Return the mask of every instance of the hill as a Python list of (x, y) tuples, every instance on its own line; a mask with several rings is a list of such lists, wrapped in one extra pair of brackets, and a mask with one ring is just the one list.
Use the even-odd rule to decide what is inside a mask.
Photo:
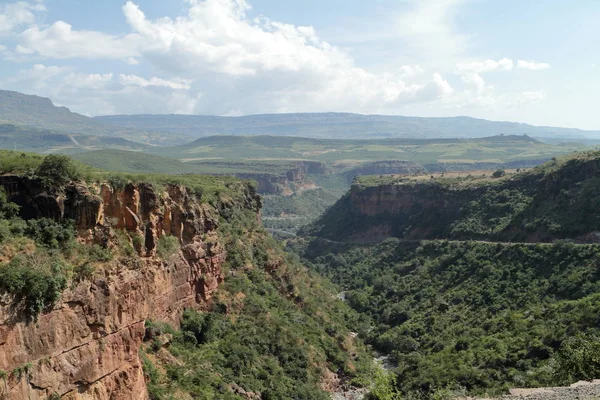
[(298, 114), (268, 114), (231, 117), (189, 115), (120, 115), (96, 117), (96, 121), (140, 130), (175, 133), (196, 137), (216, 135), (255, 135), (296, 136), (322, 138), (425, 138), (458, 137), (466, 138), (496, 135), (519, 135), (526, 134), (531, 136), (572, 138), (599, 137), (600, 132), (565, 128), (539, 127), (519, 123), (491, 121), (467, 117), (433, 118), (377, 115), (364, 115), (344, 113), (300, 113)]
[(135, 150), (140, 150), (148, 146), (142, 144), (130, 141), (120, 137), (76, 134), (66, 133), (54, 130), (41, 129), (19, 125), (0, 123), (0, 148), (42, 152), (42, 153), (51, 152), (72, 153), (83, 152), (103, 148), (109, 148)]
[(472, 139), (371, 139), (367, 140), (351, 139), (323, 139), (292, 137), (260, 136), (229, 136), (214, 136), (203, 138), (182, 146), (149, 149), (150, 152), (179, 159), (183, 161), (240, 160), (286, 159), (303, 160), (312, 160), (330, 163), (341, 168), (349, 168), (364, 162), (398, 160), (420, 163), (463, 163), (484, 162), (497, 163), (521, 160), (546, 159), (585, 147), (579, 144), (549, 145), (525, 135), (501, 135)]
[(198, 169), (191, 165), (186, 164), (171, 158), (137, 152), (116, 150), (112, 149), (106, 149), (77, 154), (71, 157), (96, 168), (110, 171), (125, 172), (168, 174), (175, 174), (198, 173)]
[(600, 333), (597, 316), (600, 310), (599, 238), (600, 152), (594, 151), (559, 158), (525, 172), (482, 176), (464, 174), (408, 177), (374, 176), (359, 178), (348, 193), (309, 229), (302, 232), (304, 238), (289, 242), (315, 270), (327, 276), (340, 285), (349, 304), (362, 315), (363, 325), (359, 335), (387, 356), (397, 377), (397, 390), (410, 398), (437, 399), (465, 395), (501, 395), (510, 387), (559, 386), (599, 376), (600, 364), (595, 358), (600, 352)]
[(166, 133), (162, 134), (150, 133), (135, 129), (125, 128), (111, 124), (110, 125), (83, 115), (71, 112), (68, 108), (55, 106), (50, 99), (33, 95), (28, 95), (12, 91), (0, 90), (0, 122), (21, 126), (25, 129), (34, 128), (72, 134), (102, 136), (121, 137), (134, 142), (158, 144), (171, 144), (184, 142), (187, 137), (179, 135)]
[(393, 237), (408, 239), (427, 239), (444, 238), (466, 240), (490, 240), (538, 242), (559, 239), (571, 239), (581, 241), (595, 241), (595, 232), (600, 231), (600, 219), (596, 214), (596, 201), (600, 188), (596, 174), (600, 167), (600, 152), (587, 152), (555, 159), (543, 165), (521, 173), (495, 177), (490, 174), (479, 175), (475, 173), (441, 176), (417, 176), (413, 177), (375, 176), (360, 177), (345, 196), (325, 214), (315, 231), (319, 235), (331, 238), (342, 237), (357, 239), (377, 232), (378, 238)]

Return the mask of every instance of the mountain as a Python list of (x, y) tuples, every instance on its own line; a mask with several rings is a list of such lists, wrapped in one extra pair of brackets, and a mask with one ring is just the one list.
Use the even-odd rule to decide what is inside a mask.
[(17, 92), (1, 90), (0, 93), (0, 120), (16, 124), (71, 133), (105, 135), (111, 135), (114, 131), (115, 127), (109, 127), (88, 117), (72, 112), (67, 107), (58, 107), (54, 105), (50, 99), (33, 95), (28, 95)]
[(591, 137), (600, 137), (600, 131), (588, 131), (576, 129), (534, 126), (520, 123), (491, 121), (466, 117), (448, 117), (434, 118), (376, 115), (364, 115), (344, 113), (299, 113), (297, 114), (269, 114), (232, 117), (189, 115), (118, 115), (94, 117), (95, 120), (108, 124), (146, 131), (181, 134), (194, 137), (217, 135), (262, 135), (349, 139), (354, 138), (425, 138), (458, 137), (463, 138), (499, 135), (526, 135), (538, 137), (556, 137), (573, 139)]
[[(404, 398), (445, 399), (500, 396), (510, 388), (527, 388), (566, 385), (600, 376), (600, 332), (600, 275), (598, 271), (600, 256), (600, 179), (600, 152), (594, 151), (562, 157), (522, 173), (498, 171), (492, 175), (470, 174), (451, 174), (419, 177), (375, 176), (359, 178), (349, 192), (296, 240), (288, 243), (288, 248), (295, 248), (313, 270), (328, 277), (339, 285), (348, 304), (361, 314), (363, 324), (357, 333), (386, 357), (388, 368), (396, 374), (396, 388)], [(534, 397), (556, 399), (562, 396)]]
[(27, 126), (4, 123), (0, 123), (0, 148), (29, 151), (46, 152), (76, 153), (103, 148), (108, 148), (134, 150), (141, 150), (147, 147), (147, 145), (130, 141), (120, 137), (97, 135), (88, 135), (72, 133), (67, 133), (55, 130), (44, 129)]
[(18, 125), (26, 128), (30, 127), (64, 133), (86, 135), (120, 137), (136, 142), (154, 144), (172, 144), (182, 143), (190, 140), (185, 136), (167, 133), (159, 134), (151, 133), (140, 130), (120, 127), (112, 124), (107, 124), (83, 115), (71, 112), (68, 108), (55, 106), (50, 99), (33, 95), (28, 95), (12, 91), (0, 90), (0, 123)]

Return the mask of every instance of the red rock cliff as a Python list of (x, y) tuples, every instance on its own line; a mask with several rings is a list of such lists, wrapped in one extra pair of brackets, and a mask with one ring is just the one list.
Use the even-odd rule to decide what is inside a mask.
[[(20, 203), (27, 217), (75, 218), (81, 242), (113, 246), (116, 234), (119, 230), (126, 232), (140, 256), (111, 262), (102, 276), (76, 284), (62, 294), (61, 301), (36, 321), (27, 322), (13, 311), (9, 296), (0, 297), (0, 371), (24, 371), (0, 380), (0, 397), (12, 399), (45, 399), (54, 394), (66, 399), (147, 399), (146, 386), (138, 354), (144, 335), (146, 318), (157, 319), (176, 325), (185, 307), (197, 307), (207, 301), (223, 279), (221, 267), (227, 255), (216, 233), (219, 213), (231, 206), (259, 211), (261, 201), (249, 187), (243, 187), (243, 201), (214, 207), (201, 202), (183, 187), (171, 185), (159, 188), (142, 184), (115, 188), (103, 183), (93, 187), (73, 185), (56, 192), (45, 192), (36, 182), (21, 178), (3, 176), (0, 180), (11, 200)], [(163, 235), (173, 235), (179, 239), (182, 247), (168, 259), (161, 259), (156, 254), (157, 241)]]

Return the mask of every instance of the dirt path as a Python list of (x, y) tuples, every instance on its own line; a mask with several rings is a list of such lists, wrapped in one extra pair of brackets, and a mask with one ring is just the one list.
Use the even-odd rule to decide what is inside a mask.
[[(595, 400), (600, 399), (600, 380), (595, 380), (591, 382), (581, 381), (574, 384), (569, 387), (559, 387), (532, 389), (510, 389), (511, 394), (503, 396), (497, 399), (506, 400)], [(480, 398), (467, 398), (461, 400), (491, 400)]]

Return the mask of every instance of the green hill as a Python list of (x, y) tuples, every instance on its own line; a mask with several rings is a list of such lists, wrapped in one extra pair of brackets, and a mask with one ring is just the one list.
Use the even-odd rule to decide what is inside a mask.
[(107, 149), (94, 151), (73, 155), (74, 158), (84, 163), (99, 169), (122, 172), (137, 172), (146, 173), (175, 174), (198, 173), (198, 169), (191, 165), (186, 164), (171, 158), (137, 152)]
[(50, 99), (33, 95), (28, 95), (12, 91), (0, 90), (0, 121), (21, 126), (25, 129), (29, 129), (30, 127), (64, 133), (83, 135), (121, 137), (134, 142), (158, 144), (165, 145), (185, 142), (187, 137), (183, 135), (165, 133), (161, 134), (145, 132), (141, 130), (110, 125), (83, 115), (71, 112), (68, 108), (55, 106)]
[(51, 152), (72, 153), (83, 152), (100, 148), (110, 148), (136, 150), (140, 150), (146, 147), (145, 145), (127, 140), (119, 137), (92, 135), (74, 134), (66, 133), (54, 130), (41, 129), (19, 125), (9, 124), (0, 124), (0, 148), (42, 152), (47, 153)]
[(546, 159), (585, 147), (578, 144), (552, 145), (541, 142), (528, 136), (507, 135), (470, 139), (382, 139), (376, 140), (322, 139), (291, 137), (259, 136), (213, 136), (200, 139), (183, 146), (149, 149), (150, 152), (175, 158), (185, 161), (218, 159), (223, 160), (306, 159), (331, 163), (342, 168), (348, 168), (364, 162), (396, 160), (410, 161), (423, 164), (428, 163), (470, 163), (479, 162), (498, 163), (522, 160)]

